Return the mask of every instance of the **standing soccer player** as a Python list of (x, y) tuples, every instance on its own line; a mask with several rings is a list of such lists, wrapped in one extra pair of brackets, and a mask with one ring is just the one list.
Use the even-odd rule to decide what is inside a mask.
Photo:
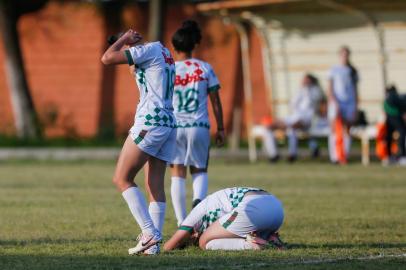
[(185, 21), (182, 26), (175, 33), (172, 38), (172, 43), (175, 49), (176, 69), (176, 74), (174, 98), (174, 104), (175, 114), (177, 121), (177, 132), (175, 157), (171, 162), (172, 173), (171, 186), (171, 197), (178, 225), (186, 218), (186, 199), (185, 182), (187, 171), (187, 167), (189, 166), (193, 181), (193, 207), (206, 197), (208, 188), (208, 182), (207, 169), (209, 156), (210, 138), (210, 128), (207, 104), (209, 95), (217, 123), (216, 142), (218, 146), (223, 146), (225, 138), (223, 120), (222, 107), (218, 91), (220, 87), (218, 80), (212, 68), (208, 63), (192, 57), (192, 53), (195, 47), (201, 41), (201, 33), (198, 24), (194, 21)]
[(350, 49), (344, 45), (339, 51), (340, 59), (340, 64), (332, 67), (329, 76), (329, 119), (330, 117), (332, 131), (329, 137), (329, 148), (330, 158), (333, 163), (345, 164), (350, 150), (351, 138), (349, 134), (349, 130), (351, 126), (356, 120), (358, 105), (358, 84), (359, 78), (357, 70), (352, 65), (350, 61)]
[[(118, 160), (113, 180), (118, 189), (122, 194), (132, 214), (142, 231), (138, 238), (139, 242), (134, 248), (129, 249), (129, 254), (137, 254), (143, 252), (150, 254), (159, 254), (159, 244), (162, 240), (161, 232), (164, 220), (166, 206), (164, 188), (164, 176), (167, 162), (171, 161), (174, 151), (176, 136), (176, 121), (174, 117), (172, 101), (175, 73), (174, 61), (168, 49), (159, 42), (154, 42), (142, 44), (138, 44), (142, 38), (136, 31), (129, 30), (106, 50), (101, 61), (106, 65), (128, 64), (135, 67), (135, 77), (140, 93), (140, 98), (135, 117), (134, 124), (130, 130)], [(134, 182), (135, 177), (145, 164), (146, 185), (150, 200), (149, 210), (144, 196)], [(127, 45), (128, 49), (122, 50)]]

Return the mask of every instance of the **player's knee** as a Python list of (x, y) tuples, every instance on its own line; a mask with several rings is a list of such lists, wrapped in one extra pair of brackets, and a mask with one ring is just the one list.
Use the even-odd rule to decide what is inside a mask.
[(119, 175), (114, 175), (112, 179), (112, 183), (120, 190), (124, 189), (128, 184), (128, 183), (125, 179), (125, 178)]
[(178, 165), (174, 165), (172, 168), (172, 175), (174, 176), (183, 177), (181, 178), (186, 178), (186, 167), (184, 166)]

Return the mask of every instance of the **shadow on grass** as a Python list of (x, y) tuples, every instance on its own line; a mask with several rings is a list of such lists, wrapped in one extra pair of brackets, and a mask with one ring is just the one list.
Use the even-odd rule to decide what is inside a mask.
[[(73, 244), (104, 243), (108, 243), (122, 241), (127, 241), (130, 239), (123, 237), (104, 237), (106, 238), (88, 239), (65, 239), (61, 238), (57, 239), (53, 238), (41, 238), (26, 240), (16, 240), (18, 239), (2, 240), (0, 238), (0, 246), (12, 246), (19, 247), (17, 246), (37, 245), (46, 244), (50, 245)], [(314, 244), (292, 243), (288, 243), (288, 249), (347, 249), (370, 248), (378, 248), (382, 249), (389, 248), (406, 248), (406, 243), (366, 242), (368, 243), (328, 243)]]
[(382, 249), (391, 248), (406, 248), (406, 243), (354, 243), (348, 244), (350, 243), (335, 243), (313, 244), (304, 244), (288, 243), (288, 249), (318, 249), (322, 248), (325, 249), (344, 249), (365, 248), (378, 248)]
[(67, 255), (63, 256), (25, 255), (0, 255), (0, 268), (3, 270), (13, 269), (14, 270), (24, 269), (41, 270), (51, 269), (55, 270), (76, 269), (185, 269), (241, 269), (260, 268), (265, 269), (269, 268), (286, 269), (318, 269), (354, 269), (399, 269), (405, 263), (405, 259), (393, 258), (385, 258), (369, 260), (332, 259), (320, 260), (315, 260), (299, 258), (278, 259), (259, 253), (254, 256), (249, 256), (244, 252), (239, 256), (234, 253), (220, 253), (208, 252), (208, 256), (184, 253), (182, 254), (178, 252), (149, 257), (143, 256), (137, 256), (133, 257), (125, 256), (75, 256)]

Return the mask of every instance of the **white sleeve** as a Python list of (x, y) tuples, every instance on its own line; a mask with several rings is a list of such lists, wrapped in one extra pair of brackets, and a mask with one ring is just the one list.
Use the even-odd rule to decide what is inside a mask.
[(154, 57), (152, 47), (147, 44), (148, 45), (140, 45), (132, 47), (131, 47), (125, 51), (129, 65), (140, 65)]
[(203, 217), (207, 212), (207, 207), (209, 195), (194, 208), (193, 209), (181, 224), (181, 226), (192, 227), (192, 228), (201, 221)]

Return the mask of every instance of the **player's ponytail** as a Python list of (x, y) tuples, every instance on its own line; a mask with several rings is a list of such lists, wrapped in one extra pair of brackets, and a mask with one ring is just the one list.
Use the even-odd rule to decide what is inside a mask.
[(172, 38), (172, 43), (176, 51), (189, 53), (192, 52), (195, 47), (195, 45), (200, 43), (201, 39), (201, 31), (196, 21), (190, 20), (185, 20), (182, 25), (174, 34)]

